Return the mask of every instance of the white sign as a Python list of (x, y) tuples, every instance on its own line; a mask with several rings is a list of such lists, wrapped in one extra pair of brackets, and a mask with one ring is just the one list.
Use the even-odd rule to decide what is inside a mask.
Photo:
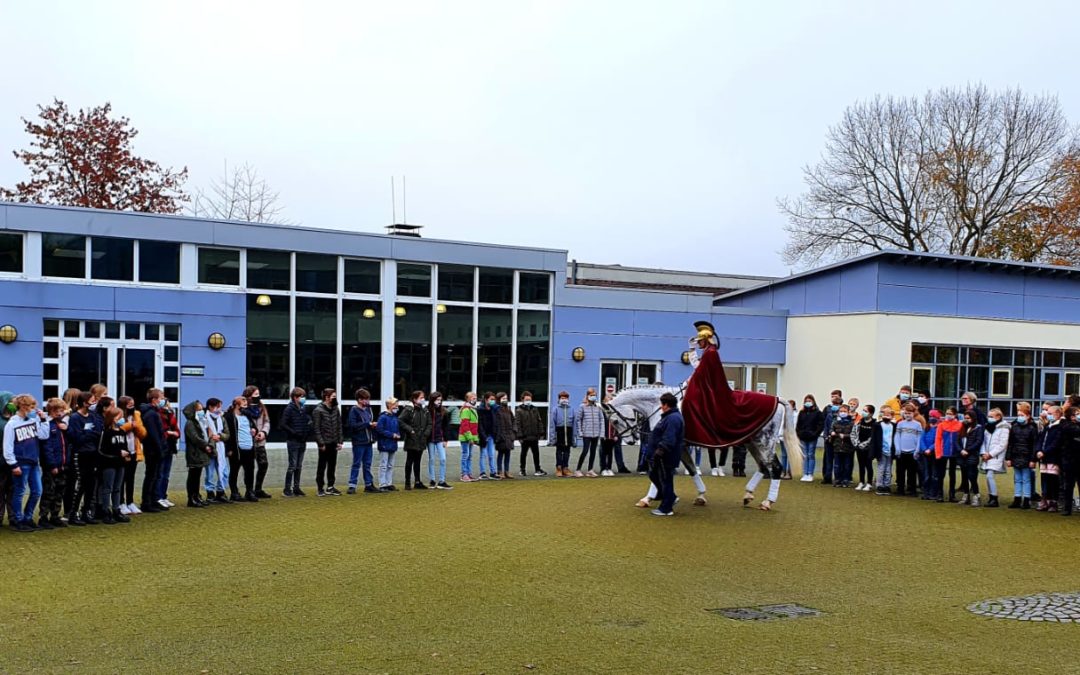
[(735, 381), (733, 380), (728, 380), (727, 382), (730, 389), (734, 390), (735, 388)]
[(616, 393), (617, 378), (613, 377), (606, 377), (605, 380), (605, 394), (612, 394)]
[(758, 382), (756, 386), (756, 391), (763, 394), (766, 393), (768, 388), (767, 383)]
[(190, 377), (201, 377), (205, 376), (205, 366), (181, 366), (180, 371), (181, 376)]
[(646, 385), (650, 384), (649, 379), (646, 377), (638, 377), (637, 380), (637, 384), (640, 385)]

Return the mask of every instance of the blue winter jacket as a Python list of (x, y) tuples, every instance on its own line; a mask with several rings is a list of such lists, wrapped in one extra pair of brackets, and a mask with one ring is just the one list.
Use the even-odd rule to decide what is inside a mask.
[(357, 405), (350, 409), (347, 419), (347, 426), (351, 439), (353, 445), (371, 445), (375, 440), (373, 431), (370, 425), (373, 419), (373, 414), (370, 407), (364, 407)]
[(47, 425), (49, 430), (47, 439), (43, 440), (41, 444), (41, 465), (46, 469), (67, 467), (71, 460), (71, 454), (67, 447), (67, 438), (66, 433), (60, 429), (56, 420), (49, 420)]
[(381, 413), (377, 422), (376, 433), (378, 437), (378, 448), (379, 452), (395, 452), (398, 448), (398, 441), (393, 437), (396, 435), (400, 436), (399, 420), (393, 413), (386, 411)]
[(97, 419), (94, 413), (90, 413), (85, 417), (77, 412), (73, 412), (69, 417), (68, 437), (71, 442), (71, 451), (79, 453), (97, 452), (102, 432), (103, 420)]
[(651, 458), (656, 453), (657, 449), (662, 449), (663, 461), (667, 468), (675, 468), (681, 460), (684, 443), (684, 420), (679, 410), (670, 410), (663, 414), (655, 429), (650, 433), (650, 446), (648, 454)]

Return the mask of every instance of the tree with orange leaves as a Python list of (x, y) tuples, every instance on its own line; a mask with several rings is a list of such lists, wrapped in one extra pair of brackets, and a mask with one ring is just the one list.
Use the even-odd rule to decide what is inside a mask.
[(31, 179), (16, 184), (14, 189), (0, 188), (0, 198), (13, 201), (159, 213), (179, 213), (187, 199), (182, 189), (187, 177), (187, 168), (176, 171), (134, 154), (131, 141), (139, 134), (126, 117), (112, 118), (110, 104), (72, 112), (63, 101), (56, 99), (50, 106), (39, 106), (39, 120), (23, 120), (26, 132), (32, 137), (29, 149), (14, 152), (15, 157), (29, 168)]

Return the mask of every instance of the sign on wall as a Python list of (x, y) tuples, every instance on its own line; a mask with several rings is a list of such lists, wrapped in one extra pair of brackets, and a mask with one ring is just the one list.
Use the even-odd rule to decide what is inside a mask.
[(205, 366), (181, 366), (180, 371), (181, 376), (190, 377), (201, 377), (205, 376)]
[(605, 377), (605, 394), (612, 395), (616, 394), (617, 378), (613, 377)]

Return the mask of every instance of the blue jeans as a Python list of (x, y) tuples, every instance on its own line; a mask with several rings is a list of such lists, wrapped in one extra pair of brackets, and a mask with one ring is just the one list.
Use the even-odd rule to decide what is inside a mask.
[(890, 488), (892, 481), (892, 456), (883, 454), (877, 461), (878, 483), (878, 488)]
[(352, 454), (353, 458), (348, 486), (353, 489), (357, 486), (361, 467), (363, 471), (363, 478), (365, 487), (373, 486), (373, 477), (371, 470), (373, 455), (373, 447), (371, 443), (358, 443), (354, 441), (352, 445)]
[(157, 495), (157, 500), (167, 499), (168, 493), (169, 479), (172, 468), (174, 454), (167, 450), (162, 457), (160, 462)]
[(472, 452), (473, 444), (467, 441), (462, 440), (460, 443), (461, 447), (461, 476), (472, 475)]
[(219, 444), (215, 454), (211, 455), (209, 464), (206, 468), (204, 489), (208, 492), (225, 492), (228, 484), (229, 474), (228, 463), (226, 458), (223, 444)]
[(800, 443), (804, 459), (804, 467), (803, 471), (804, 475), (808, 475), (813, 476), (816, 464), (816, 455), (817, 439), (810, 441), (800, 440)]
[(833, 474), (833, 465), (834, 461), (833, 446), (831, 441), (827, 439), (824, 442), (823, 463), (822, 461), (823, 475), (823, 479), (831, 481)]
[(380, 482), (379, 487), (386, 487), (393, 484), (394, 458), (396, 451), (380, 451), (380, 467), (379, 472)]
[[(780, 442), (781, 455), (782, 469), (784, 473), (788, 473), (790, 469), (786, 444), (782, 439)], [(698, 463), (700, 466), (700, 459)]]
[[(480, 456), (479, 461), (481, 473), (486, 473), (492, 475), (498, 472), (495, 459), (495, 438), (489, 437), (484, 445), (480, 449)], [(487, 466), (485, 470), (485, 461)]]
[(836, 453), (834, 456), (834, 484), (847, 484), (851, 482), (853, 477), (853, 467), (854, 453)]
[(428, 467), (429, 480), (438, 483), (444, 483), (446, 478), (446, 454), (445, 443), (428, 443), (428, 454), (429, 458)]
[[(28, 523), (32, 521), (34, 512), (40, 499), (42, 491), (41, 470), (39, 465), (24, 462), (20, 462), (17, 467), (22, 471), (20, 476), (11, 475), (13, 485), (10, 518), (22, 523)], [(29, 489), (29, 497), (24, 508), (23, 499)]]
[(664, 513), (668, 513), (672, 512), (675, 504), (676, 496), (674, 489), (674, 474), (677, 466), (671, 466), (659, 459), (654, 459), (650, 478), (658, 488), (658, 495), (661, 500), (658, 510)]
[(1029, 467), (1018, 468), (1014, 467), (1014, 496), (1020, 498), (1026, 498), (1030, 499), (1032, 493), (1033, 479), (1033, 470)]

